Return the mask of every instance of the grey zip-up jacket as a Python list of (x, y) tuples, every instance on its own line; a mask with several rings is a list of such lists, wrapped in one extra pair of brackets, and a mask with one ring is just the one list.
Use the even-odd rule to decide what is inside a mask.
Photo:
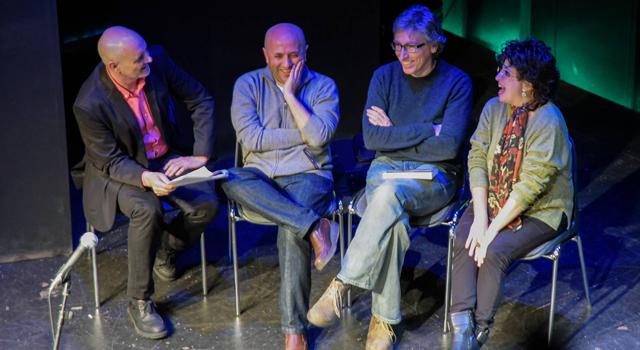
[[(235, 82), (231, 111), (232, 122), (242, 149), (244, 166), (258, 169), (270, 178), (305, 173), (315, 174), (332, 179), (329, 144), (336, 130), (339, 119), (339, 99), (336, 85), (332, 79), (309, 70), (305, 65), (303, 81), (295, 94), (312, 115), (309, 122), (302, 130), (298, 129), (282, 93), (277, 86), (270, 71), (267, 67), (244, 74)], [(307, 142), (303, 143), (303, 135)]]

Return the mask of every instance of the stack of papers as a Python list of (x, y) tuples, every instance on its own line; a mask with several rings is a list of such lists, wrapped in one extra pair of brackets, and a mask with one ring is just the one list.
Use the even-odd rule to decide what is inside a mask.
[(208, 181), (214, 180), (223, 179), (228, 177), (228, 171), (223, 169), (224, 170), (217, 170), (214, 172), (209, 171), (206, 167), (202, 167), (187, 174), (176, 178), (169, 182), (178, 186), (182, 186), (192, 184)]

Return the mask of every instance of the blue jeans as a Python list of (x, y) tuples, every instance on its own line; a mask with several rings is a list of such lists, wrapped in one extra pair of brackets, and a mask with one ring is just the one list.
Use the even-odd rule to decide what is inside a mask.
[[(338, 278), (348, 284), (372, 291), (372, 314), (388, 324), (397, 324), (401, 321), (400, 298), (401, 300), (400, 277), (405, 255), (410, 245), (408, 233), (410, 229), (409, 216), (423, 216), (436, 211), (445, 206), (456, 193), (456, 180), (454, 174), (449, 174), (433, 165), (414, 161), (395, 161), (387, 157), (379, 157), (373, 161), (367, 175), (366, 195), (367, 199), (367, 207), (360, 222), (353, 240), (348, 249)], [(438, 175), (432, 180), (399, 179), (383, 180), (382, 173), (388, 170), (407, 170), (418, 169), (438, 169)]]
[(304, 174), (269, 178), (258, 169), (246, 168), (229, 168), (229, 178), (221, 184), (226, 194), (244, 208), (260, 215), (278, 225), (278, 236), (277, 243), (281, 276), (280, 303), (282, 329), (285, 334), (300, 334), (305, 332), (307, 324), (306, 314), (309, 308), (311, 285), (311, 244), (308, 237), (309, 231), (321, 217), (330, 213), (335, 205), (333, 201), (333, 181), (318, 175)]

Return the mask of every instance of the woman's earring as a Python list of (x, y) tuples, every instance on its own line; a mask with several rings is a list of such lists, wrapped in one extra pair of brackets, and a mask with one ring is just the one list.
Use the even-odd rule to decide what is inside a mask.
[(526, 92), (523, 88), (522, 95), (522, 97), (526, 97)]

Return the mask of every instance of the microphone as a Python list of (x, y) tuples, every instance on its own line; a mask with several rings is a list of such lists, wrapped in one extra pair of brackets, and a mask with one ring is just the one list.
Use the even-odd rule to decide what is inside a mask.
[(87, 232), (80, 238), (80, 244), (73, 253), (65, 264), (60, 268), (50, 286), (50, 291), (64, 280), (65, 280), (67, 275), (73, 267), (86, 251), (95, 247), (98, 241), (97, 236), (92, 232)]

